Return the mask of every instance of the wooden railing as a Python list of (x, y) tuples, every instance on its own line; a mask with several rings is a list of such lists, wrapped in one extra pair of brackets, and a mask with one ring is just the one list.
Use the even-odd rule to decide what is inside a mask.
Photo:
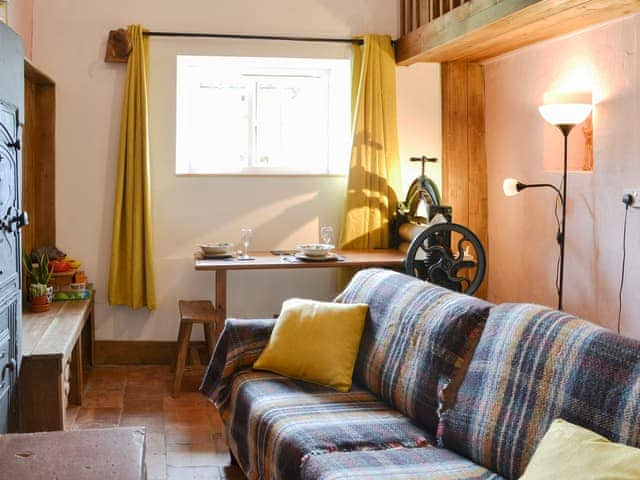
[(464, 3), (470, 2), (472, 0), (400, 0), (402, 17), (402, 36), (415, 30), (421, 26), (432, 21), (455, 8), (460, 6)]

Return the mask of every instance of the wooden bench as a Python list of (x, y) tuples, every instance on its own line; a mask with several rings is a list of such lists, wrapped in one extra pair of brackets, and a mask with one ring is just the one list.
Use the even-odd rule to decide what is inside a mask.
[(84, 387), (89, 367), (94, 364), (94, 294), (89, 300), (79, 301), (54, 302), (48, 312), (38, 314), (25, 311), (23, 315), (23, 353), (22, 364), (19, 375), (20, 405), (20, 432), (35, 432), (59, 430), (65, 430), (65, 413), (68, 402), (81, 406)]
[[(217, 317), (215, 309), (211, 301), (198, 300), (194, 301), (179, 300), (180, 323), (179, 332), (177, 343), (178, 348), (177, 353), (175, 375), (173, 390), (174, 397), (179, 394), (186, 363), (193, 323), (203, 325), (204, 333), (207, 344), (209, 355), (213, 353), (215, 339), (217, 328)], [(199, 364), (197, 353), (193, 353), (192, 358)]]
[(45, 480), (57, 479), (72, 480), (146, 480), (145, 455), (145, 429), (138, 427), (131, 427), (65, 432), (49, 432), (22, 434), (13, 434), (0, 436), (0, 478), (14, 479)]

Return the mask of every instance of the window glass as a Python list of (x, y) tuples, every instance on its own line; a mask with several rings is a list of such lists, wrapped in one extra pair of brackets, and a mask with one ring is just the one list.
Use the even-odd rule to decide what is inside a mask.
[(339, 174), (346, 172), (350, 145), (350, 62), (346, 60), (234, 57), (177, 56), (176, 173), (183, 174)]

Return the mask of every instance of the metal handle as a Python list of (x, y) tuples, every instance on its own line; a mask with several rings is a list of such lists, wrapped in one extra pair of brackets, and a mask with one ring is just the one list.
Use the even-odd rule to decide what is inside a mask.
[(16, 141), (6, 143), (6, 146), (10, 148), (15, 148), (16, 150), (20, 150), (21, 148), (21, 143), (19, 139), (14, 140)]
[(2, 372), (0, 379), (2, 381), (6, 380), (5, 379), (7, 369), (11, 372), (15, 371), (17, 364), (15, 358), (11, 358), (7, 364), (3, 367)]
[(14, 207), (10, 207), (9, 211), (4, 219), (0, 220), (0, 229), (12, 233), (28, 225), (29, 223), (29, 218), (27, 212), (23, 211), (11, 216), (11, 211)]
[(20, 229), (28, 225), (29, 223), (29, 219), (28, 214), (26, 211), (22, 211), (22, 212), (15, 216), (10, 220), (10, 223), (15, 223), (17, 228)]

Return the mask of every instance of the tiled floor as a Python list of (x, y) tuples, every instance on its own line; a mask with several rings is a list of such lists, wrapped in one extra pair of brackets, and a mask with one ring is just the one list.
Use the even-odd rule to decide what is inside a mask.
[(222, 423), (214, 407), (196, 391), (203, 372), (186, 373), (184, 379), (182, 393), (178, 398), (173, 398), (170, 394), (173, 375), (169, 367), (159, 366), (137, 366), (133, 367), (97, 367), (93, 369), (86, 387), (83, 407), (72, 407), (67, 411), (70, 429), (102, 428), (117, 426), (145, 426), (147, 433), (147, 467), (149, 480), (222, 480), (241, 480), (245, 478), (239, 469), (229, 465), (230, 459), (224, 439)]

